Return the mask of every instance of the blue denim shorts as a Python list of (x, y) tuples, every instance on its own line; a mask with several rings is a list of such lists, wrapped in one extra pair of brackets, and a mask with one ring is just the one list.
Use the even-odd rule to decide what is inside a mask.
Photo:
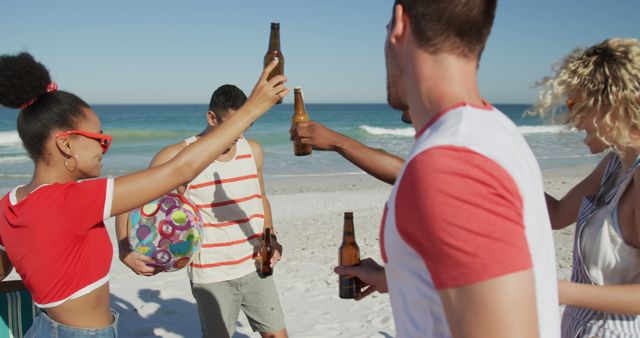
[(46, 313), (42, 312), (35, 318), (32, 326), (26, 333), (25, 338), (65, 338), (72, 337), (77, 338), (88, 337), (117, 338), (117, 327), (119, 316), (119, 314), (112, 309), (111, 311), (114, 317), (114, 321), (111, 325), (97, 329), (93, 329), (77, 328), (59, 323), (51, 319)]

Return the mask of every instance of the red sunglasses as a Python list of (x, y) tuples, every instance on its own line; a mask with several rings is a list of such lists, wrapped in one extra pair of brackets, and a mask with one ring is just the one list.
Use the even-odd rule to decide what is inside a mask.
[(68, 136), (73, 134), (82, 136), (98, 141), (103, 150), (103, 154), (105, 154), (109, 148), (112, 142), (112, 137), (108, 135), (99, 133), (93, 133), (85, 131), (79, 130), (70, 130), (72, 131), (67, 131), (56, 134), (56, 137), (63, 137)]

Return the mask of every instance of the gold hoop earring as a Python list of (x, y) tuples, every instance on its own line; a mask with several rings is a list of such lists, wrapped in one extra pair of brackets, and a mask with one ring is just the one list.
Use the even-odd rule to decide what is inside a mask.
[[(71, 156), (65, 155), (65, 157), (64, 164), (66, 169), (70, 172), (74, 172), (77, 168), (77, 159), (76, 161), (77, 155)], [(68, 161), (69, 159), (73, 159), (74, 161), (74, 165), (72, 169), (69, 166)]]

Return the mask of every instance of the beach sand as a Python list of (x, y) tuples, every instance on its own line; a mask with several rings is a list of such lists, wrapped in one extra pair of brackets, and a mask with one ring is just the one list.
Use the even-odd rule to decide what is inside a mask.
[[(278, 237), (284, 248), (283, 258), (273, 271), (285, 315), (288, 333), (292, 337), (393, 337), (395, 333), (388, 295), (376, 293), (359, 302), (339, 299), (337, 277), (332, 270), (337, 263), (337, 256), (342, 234), (343, 212), (353, 210), (356, 236), (363, 257), (371, 257), (380, 262), (379, 228), (383, 207), (391, 190), (390, 186), (364, 174), (336, 176), (281, 177), (266, 177), (265, 182), (274, 217), (274, 225), (278, 232)], [(164, 273), (151, 277), (137, 276), (118, 260), (114, 234), (114, 223), (112, 218), (107, 223), (114, 247), (111, 280), (112, 305), (120, 314), (119, 332), (122, 337), (200, 337), (200, 327), (197, 310), (190, 289), (186, 271)], [(559, 198), (589, 173), (593, 164), (576, 167), (544, 170), (543, 174), (546, 191)], [(572, 226), (564, 230), (554, 232), (558, 277), (565, 279), (570, 276), (573, 230)], [(260, 337), (253, 333), (245, 316), (241, 313), (234, 337)]]

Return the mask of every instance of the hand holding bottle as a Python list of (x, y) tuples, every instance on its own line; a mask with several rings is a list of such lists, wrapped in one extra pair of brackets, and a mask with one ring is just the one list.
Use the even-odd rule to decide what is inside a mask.
[(303, 122), (297, 123), (290, 128), (291, 140), (304, 144), (311, 145), (314, 149), (318, 150), (335, 151), (337, 143), (344, 138), (344, 135), (338, 133), (315, 121), (307, 121)]
[(384, 267), (380, 266), (377, 262), (370, 258), (366, 258), (360, 262), (360, 265), (354, 266), (339, 266), (334, 268), (334, 272), (340, 275), (355, 276), (361, 281), (361, 285), (363, 288), (360, 293), (355, 299), (358, 300), (362, 299), (369, 295), (375, 291), (382, 293), (387, 293), (388, 289), (385, 270)]
[(259, 117), (271, 108), (275, 104), (289, 93), (289, 89), (285, 85), (287, 78), (283, 75), (278, 75), (268, 80), (267, 79), (270, 73), (277, 65), (279, 61), (275, 60), (265, 67), (260, 76), (258, 81), (255, 85), (245, 103), (243, 106), (252, 107), (254, 108), (252, 112), (255, 118)]

